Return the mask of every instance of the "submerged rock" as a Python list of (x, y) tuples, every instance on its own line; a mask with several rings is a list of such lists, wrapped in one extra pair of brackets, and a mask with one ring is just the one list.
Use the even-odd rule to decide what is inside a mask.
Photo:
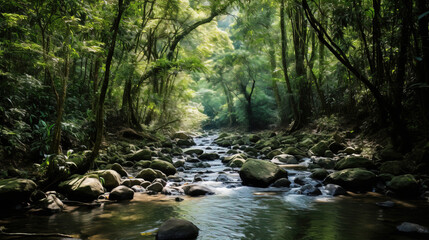
[(402, 223), (396, 227), (398, 231), (408, 233), (416, 233), (425, 234), (429, 234), (429, 229), (423, 226), (413, 223), (408, 222), (404, 222)]
[(129, 200), (133, 199), (134, 195), (134, 191), (130, 188), (126, 186), (119, 186), (115, 188), (114, 188), (109, 195), (109, 200), (120, 200), (118, 201), (125, 200)]
[(160, 226), (156, 236), (156, 240), (190, 240), (195, 239), (198, 237), (199, 231), (198, 227), (193, 224), (192, 222), (186, 220), (171, 218), (165, 222)]
[(5, 204), (13, 204), (23, 202), (27, 202), (29, 199), (32, 192), (36, 190), (37, 186), (32, 180), (26, 179), (20, 179), (12, 178), (10, 179), (4, 179), (0, 180), (0, 203)]
[(267, 161), (254, 159), (250, 159), (244, 163), (239, 172), (240, 177), (242, 181), (243, 185), (247, 185), (259, 187), (267, 187), (278, 179), (283, 178), (287, 178), (287, 172), (283, 169), (272, 163)]

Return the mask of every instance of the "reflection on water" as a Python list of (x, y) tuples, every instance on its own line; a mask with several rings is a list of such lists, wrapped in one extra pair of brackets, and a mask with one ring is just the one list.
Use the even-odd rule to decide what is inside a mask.
[[(326, 196), (312, 197), (296, 194), (294, 190), (288, 191), (271, 188), (265, 189), (240, 186), (238, 174), (234, 172), (225, 172), (233, 181), (231, 185), (214, 181), (220, 171), (224, 171), (225, 166), (218, 160), (211, 162), (210, 172), (206, 172), (207, 169), (194, 169), (189, 172), (181, 173), (181, 177), (191, 181), (197, 172), (205, 172), (204, 182), (198, 183), (210, 187), (217, 194), (209, 196), (194, 198), (187, 197), (181, 202), (175, 202), (173, 196), (151, 196), (137, 193), (132, 201), (118, 204), (105, 204), (101, 207), (94, 208), (82, 207), (69, 207), (66, 212), (49, 216), (26, 214), (11, 216), (1, 216), (6, 213), (0, 213), (0, 226), (5, 226), (8, 232), (54, 232), (79, 235), (83, 239), (154, 239), (154, 237), (141, 236), (140, 233), (160, 226), (163, 222), (172, 217), (187, 219), (200, 228), (199, 240), (214, 239), (274, 239), (293, 240), (298, 239), (321, 239), (325, 240), (336, 239), (358, 240), (381, 239), (403, 240), (408, 239), (425, 239), (429, 236), (411, 236), (399, 234), (394, 227), (402, 222), (407, 221), (429, 226), (429, 202), (403, 202), (390, 209), (379, 208), (375, 203), (381, 201), (386, 201), (385, 197), (369, 194), (364, 196), (356, 195), (345, 197), (332, 197)], [(224, 148), (212, 146), (210, 151), (206, 149), (215, 137), (210, 137), (196, 140), (198, 147), (208, 152), (226, 152)], [(296, 175), (308, 176), (309, 172), (288, 170), (292, 179)]]

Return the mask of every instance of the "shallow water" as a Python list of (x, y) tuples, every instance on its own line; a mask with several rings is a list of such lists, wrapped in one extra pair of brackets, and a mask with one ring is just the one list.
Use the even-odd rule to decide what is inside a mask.
[[(154, 237), (141, 236), (140, 232), (159, 227), (167, 219), (173, 217), (186, 219), (192, 222), (200, 228), (199, 239), (360, 239), (427, 239), (429, 236), (409, 235), (401, 234), (396, 231), (396, 226), (405, 221), (417, 223), (429, 227), (429, 205), (426, 201), (398, 202), (396, 207), (388, 209), (378, 207), (375, 203), (389, 199), (375, 194), (356, 195), (344, 197), (332, 197), (324, 195), (313, 197), (295, 194), (293, 189), (263, 188), (244, 187), (239, 184), (238, 173), (226, 171), (227, 175), (233, 179), (232, 183), (226, 184), (214, 181), (219, 172), (226, 168), (218, 161), (208, 162), (213, 166), (207, 169), (194, 169), (179, 175), (191, 180), (196, 172), (212, 171), (203, 175), (205, 181), (198, 183), (213, 188), (215, 195), (194, 198), (182, 196), (185, 200), (177, 203), (174, 196), (136, 194), (132, 201), (123, 203), (105, 204), (101, 207), (94, 208), (84, 207), (69, 207), (66, 212), (49, 216), (30, 214), (17, 214), (0, 218), (0, 226), (5, 226), (8, 232), (58, 232), (68, 234), (73, 234), (82, 239), (154, 239)], [(197, 139), (197, 146), (204, 149), (209, 146), (214, 136)], [(308, 172), (290, 171), (291, 175), (296, 174), (308, 175)], [(223, 148), (210, 146), (217, 152), (226, 150)]]

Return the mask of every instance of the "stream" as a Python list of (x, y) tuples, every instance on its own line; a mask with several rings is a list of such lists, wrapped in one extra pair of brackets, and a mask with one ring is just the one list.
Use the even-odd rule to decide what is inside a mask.
[[(198, 239), (349, 239), (425, 239), (429, 236), (400, 234), (395, 227), (405, 221), (429, 226), (429, 203), (421, 200), (409, 201), (398, 201), (394, 208), (380, 208), (375, 203), (392, 199), (372, 193), (336, 197), (328, 196), (321, 186), (322, 195), (314, 197), (299, 194), (299, 186), (292, 184), (290, 188), (259, 188), (242, 186), (237, 170), (226, 166), (219, 160), (205, 161), (211, 167), (203, 168), (186, 168), (193, 163), (186, 163), (184, 171), (178, 173), (186, 182), (192, 182), (197, 174), (204, 181), (196, 182), (215, 191), (214, 195), (199, 197), (180, 196), (184, 200), (179, 202), (175, 200), (178, 196), (152, 195), (137, 193), (132, 201), (119, 203), (105, 204), (100, 207), (69, 207), (65, 212), (49, 216), (26, 213), (15, 214), (11, 216), (0, 217), (0, 226), (5, 226), (8, 232), (57, 232), (74, 235), (79, 239), (155, 239), (154, 236), (141, 236), (141, 232), (159, 227), (163, 222), (172, 217), (187, 219), (199, 227), (200, 231)], [(194, 139), (197, 145), (192, 147), (202, 149), (206, 152), (215, 152), (224, 157), (229, 149), (212, 144), (217, 135), (206, 135)], [(289, 179), (292, 183), (296, 176), (302, 175), (308, 178), (310, 172), (288, 169)], [(220, 174), (225, 174), (229, 179), (226, 183), (215, 181)], [(173, 161), (185, 160), (185, 156), (177, 156)], [(39, 238), (43, 239), (60, 239), (58, 238)]]

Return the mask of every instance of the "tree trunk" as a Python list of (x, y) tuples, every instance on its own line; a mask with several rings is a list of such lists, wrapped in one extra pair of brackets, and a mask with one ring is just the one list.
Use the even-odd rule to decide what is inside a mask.
[(277, 66), (276, 67), (275, 50), (273, 46), (274, 43), (270, 43), (272, 44), (272, 46), (269, 51), (270, 65), (271, 69), (271, 82), (275, 99), (280, 120), (279, 125), (281, 127), (287, 127), (289, 123), (289, 122), (286, 111), (285, 112), (285, 107), (282, 101), (277, 83), (276, 77), (277, 75), (275, 71)]
[(98, 101), (96, 115), (95, 123), (96, 127), (96, 136), (95, 141), (91, 155), (87, 166), (91, 169), (94, 167), (94, 163), (100, 149), (102, 139), (103, 135), (104, 123), (104, 103), (109, 84), (110, 70), (116, 43), (116, 38), (117, 36), (122, 15), (125, 9), (123, 2), (123, 0), (118, 0), (118, 12), (117, 16), (114, 21), (113, 28), (113, 33), (108, 53), (106, 60), (105, 73)]

